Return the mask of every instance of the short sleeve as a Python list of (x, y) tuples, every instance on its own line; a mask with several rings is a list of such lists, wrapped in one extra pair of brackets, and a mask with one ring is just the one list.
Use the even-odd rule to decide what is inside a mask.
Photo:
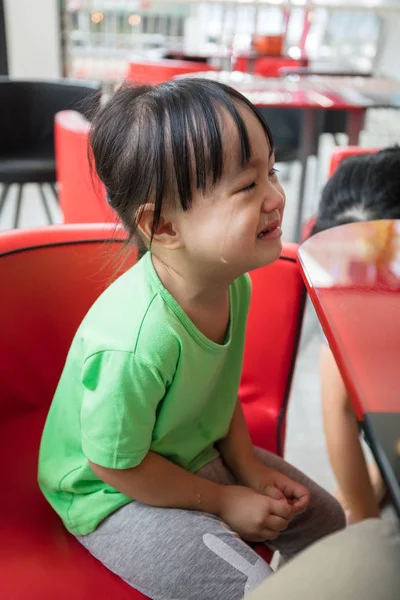
[(82, 376), (84, 390), (81, 411), (81, 427), (82, 449), (86, 457), (92, 462), (104, 467), (119, 469), (129, 468), (139, 465), (149, 451), (156, 417), (156, 411), (159, 403), (165, 395), (165, 378), (157, 369), (137, 358), (133, 353), (121, 351), (103, 351), (91, 356), (85, 361)]

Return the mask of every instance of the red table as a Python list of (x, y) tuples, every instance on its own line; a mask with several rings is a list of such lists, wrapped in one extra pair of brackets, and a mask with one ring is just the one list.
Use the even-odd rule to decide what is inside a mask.
[(301, 246), (298, 259), (308, 291), (344, 381), (357, 416), (362, 421), (365, 432), (383, 476), (391, 493), (395, 507), (400, 517), (400, 220), (351, 223), (322, 232), (312, 237)]

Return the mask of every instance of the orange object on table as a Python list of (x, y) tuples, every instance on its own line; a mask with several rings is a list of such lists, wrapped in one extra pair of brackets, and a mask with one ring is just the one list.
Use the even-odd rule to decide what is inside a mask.
[(252, 45), (258, 54), (262, 55), (273, 56), (282, 56), (284, 44), (284, 34), (279, 34), (277, 35), (257, 35), (253, 36)]
[(205, 63), (194, 62), (181, 60), (162, 59), (155, 61), (140, 59), (131, 59), (129, 63), (129, 68), (127, 78), (130, 81), (137, 84), (150, 84), (155, 85), (172, 79), (177, 76), (192, 73), (207, 71), (218, 71), (220, 70)]

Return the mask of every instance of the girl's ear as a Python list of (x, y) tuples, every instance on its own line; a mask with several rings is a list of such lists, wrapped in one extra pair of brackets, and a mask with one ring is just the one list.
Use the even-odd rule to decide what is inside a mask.
[(146, 240), (149, 248), (151, 242), (172, 250), (178, 249), (182, 247), (182, 243), (173, 218), (174, 214), (173, 212), (164, 214), (161, 218), (152, 238), (152, 231), (154, 216), (154, 204), (148, 203), (139, 208), (136, 214), (137, 221), (139, 230)]

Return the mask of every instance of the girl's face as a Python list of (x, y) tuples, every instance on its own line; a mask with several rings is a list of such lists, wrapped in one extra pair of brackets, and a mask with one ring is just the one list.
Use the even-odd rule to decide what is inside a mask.
[(219, 269), (232, 277), (236, 277), (245, 272), (271, 263), (277, 259), (281, 252), (281, 226), (285, 201), (285, 196), (274, 168), (274, 157), (261, 124), (249, 108), (242, 106), (238, 106), (248, 131), (251, 147), (252, 158), (244, 168), (239, 165), (239, 143), (238, 134), (233, 122), (227, 116), (223, 125), (224, 171), (222, 179), (205, 195), (198, 191), (194, 196), (192, 207), (187, 212), (179, 211), (174, 219), (183, 246), (190, 259), (207, 268)]

